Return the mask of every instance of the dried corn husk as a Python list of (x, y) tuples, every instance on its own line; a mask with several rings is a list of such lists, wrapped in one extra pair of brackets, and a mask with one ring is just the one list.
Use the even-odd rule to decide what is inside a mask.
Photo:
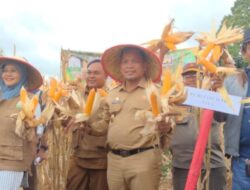
[(242, 28), (227, 28), (224, 22), (223, 25), (220, 31), (216, 35), (216, 31), (214, 27), (211, 31), (212, 32), (202, 32), (198, 38), (197, 39), (200, 43), (202, 46), (206, 46), (198, 55), (198, 60), (197, 62), (203, 65), (209, 72), (214, 73), (222, 72), (233, 73), (227, 71), (227, 68), (219, 69), (214, 65), (214, 64), (218, 62), (224, 51), (227, 54), (229, 54), (224, 47), (229, 44), (241, 41), (243, 38), (243, 33)]
[(70, 156), (72, 151), (71, 146), (71, 141), (72, 137), (70, 133), (65, 134), (64, 129), (61, 124), (60, 120), (54, 114), (54, 120), (50, 122), (50, 127), (47, 127), (48, 143), (49, 148), (47, 154), (47, 159), (43, 161), (40, 165), (37, 166), (38, 182), (38, 190), (47, 190), (49, 189), (54, 190), (62, 190), (66, 189), (67, 176), (70, 160)]
[(242, 100), (241, 99), (241, 104), (245, 104), (250, 103), (250, 97), (248, 97), (246, 98)]
[(193, 34), (193, 32), (173, 32), (173, 27), (174, 19), (173, 19), (165, 26), (160, 39), (154, 39), (142, 44), (142, 45), (146, 45), (149, 49), (155, 52), (159, 51), (160, 60), (163, 61), (164, 55), (170, 50), (176, 50), (176, 44), (182, 43), (183, 42), (189, 39)]
[(204, 45), (208, 45), (210, 43), (217, 45), (229, 45), (229, 44), (241, 41), (243, 38), (243, 32), (242, 28), (231, 28), (226, 26), (226, 23), (223, 23), (223, 24), (220, 31), (216, 34), (216, 30), (214, 29), (211, 30), (211, 32), (201, 32), (199, 37), (196, 38), (196, 40), (201, 41)]
[(56, 102), (58, 102), (59, 101), (61, 97), (66, 96), (68, 95), (66, 90), (63, 88), (63, 84), (59, 82), (54, 78), (50, 78), (50, 83), (47, 90), (47, 94), (49, 98)]
[(219, 92), (220, 94), (223, 99), (232, 110), (234, 110), (233, 103), (227, 91), (224, 87), (222, 87), (220, 88), (217, 89), (218, 94)]
[(16, 124), (15, 133), (20, 137), (25, 139), (29, 136), (31, 138), (29, 133), (28, 131), (32, 132), (27, 128), (30, 128), (38, 126), (40, 123), (41, 125), (41, 119), (35, 117), (35, 111), (37, 107), (38, 103), (38, 98), (36, 95), (31, 98), (28, 97), (28, 94), (24, 87), (22, 87), (20, 91), (20, 102), (18, 102), (18, 104), (20, 108), (20, 112), (18, 114), (14, 114), (10, 117), (14, 117), (16, 120)]

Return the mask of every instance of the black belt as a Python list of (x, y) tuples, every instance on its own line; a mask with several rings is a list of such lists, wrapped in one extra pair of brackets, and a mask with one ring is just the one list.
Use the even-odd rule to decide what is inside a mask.
[[(140, 148), (129, 150), (114, 149), (110, 149), (110, 151), (114, 154), (124, 157), (127, 157), (138, 153), (143, 152), (147, 150), (155, 148), (152, 146), (151, 147), (141, 148)], [(155, 147), (157, 147), (156, 145)]]

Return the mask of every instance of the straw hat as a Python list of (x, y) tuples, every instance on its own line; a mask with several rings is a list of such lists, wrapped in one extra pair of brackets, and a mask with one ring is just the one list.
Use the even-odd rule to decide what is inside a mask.
[(14, 56), (10, 57), (6, 56), (0, 56), (0, 67), (1, 69), (4, 64), (12, 63), (21, 64), (25, 66), (26, 66), (27, 70), (27, 82), (26, 89), (30, 91), (38, 89), (41, 85), (42, 85), (43, 81), (42, 77), (39, 71), (28, 62), (28, 61), (21, 57)]
[(120, 62), (122, 51), (126, 48), (133, 48), (138, 49), (144, 53), (146, 57), (145, 58), (147, 62), (148, 66), (147, 73), (147, 77), (148, 77), (154, 82), (156, 82), (160, 80), (160, 78), (162, 70), (162, 66), (160, 61), (156, 55), (154, 53), (147, 49), (140, 46), (129, 44), (125, 44), (121, 45), (118, 45), (110, 48), (105, 51), (102, 56), (101, 61), (101, 62), (106, 73), (112, 78), (117, 81), (122, 82), (124, 79), (120, 71)]

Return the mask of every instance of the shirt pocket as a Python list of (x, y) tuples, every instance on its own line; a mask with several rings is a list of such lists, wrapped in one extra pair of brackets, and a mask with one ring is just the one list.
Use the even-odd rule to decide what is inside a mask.
[(5, 138), (1, 138), (0, 143), (0, 159), (11, 160), (15, 161), (19, 161), (23, 160), (23, 153), (24, 149), (23, 140), (19, 138), (10, 138), (12, 139)]
[(145, 101), (141, 102), (143, 101), (140, 101), (136, 102), (132, 104), (130, 109), (132, 110), (130, 111), (136, 111), (134, 112), (139, 111), (150, 111), (151, 113), (152, 109), (150, 103), (146, 101), (144, 102)]
[(122, 103), (114, 103), (116, 104), (111, 104), (109, 107), (110, 118), (109, 123), (109, 128), (113, 126), (113, 123), (117, 114), (121, 111), (122, 107)]
[(121, 103), (117, 103), (115, 104), (111, 104), (110, 107), (110, 112), (111, 114), (115, 114), (121, 111), (122, 105)]

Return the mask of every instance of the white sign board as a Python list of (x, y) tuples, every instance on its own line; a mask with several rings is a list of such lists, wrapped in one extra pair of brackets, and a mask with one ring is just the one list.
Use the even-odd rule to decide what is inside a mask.
[(224, 101), (219, 93), (211, 91), (201, 89), (190, 87), (186, 87), (187, 93), (188, 93), (186, 101), (183, 104), (196, 107), (208, 109), (212, 110), (226, 113), (234, 115), (239, 115), (240, 107), (241, 105), (240, 100), (241, 102), (241, 97), (229, 95), (232, 101), (233, 106), (232, 107), (232, 108)]

